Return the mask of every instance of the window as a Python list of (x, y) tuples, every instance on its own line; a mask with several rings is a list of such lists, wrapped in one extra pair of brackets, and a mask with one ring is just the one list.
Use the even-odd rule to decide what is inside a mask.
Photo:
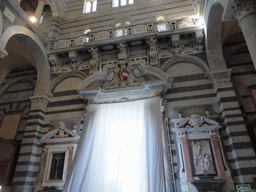
[(134, 0), (112, 0), (112, 7), (116, 7), (123, 6), (130, 4), (134, 4)]
[(97, 11), (96, 10), (97, 4), (97, 0), (84, 0), (84, 4), (83, 13), (88, 13)]
[(156, 19), (156, 24), (157, 22), (156, 27), (157, 31), (161, 32), (162, 31), (166, 31), (167, 29), (167, 22), (164, 16), (158, 16)]
[(40, 18), (39, 23), (40, 25), (42, 23), (44, 15), (43, 14)]
[(157, 30), (160, 31), (166, 31), (167, 29), (166, 24), (158, 24), (157, 26)]

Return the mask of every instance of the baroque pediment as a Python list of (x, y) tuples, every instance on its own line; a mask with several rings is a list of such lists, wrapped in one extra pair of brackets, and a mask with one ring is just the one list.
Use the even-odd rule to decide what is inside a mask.
[(172, 79), (165, 73), (159, 69), (146, 65), (135, 62), (129, 62), (128, 64), (118, 65), (107, 65), (101, 70), (93, 74), (87, 78), (79, 85), (77, 90), (79, 93), (81, 98), (88, 100), (89, 103), (100, 103), (115, 102), (135, 100), (139, 99), (148, 98), (161, 95), (169, 89), (171, 88)]
[(198, 114), (194, 114), (189, 117), (186, 118), (172, 119), (171, 118), (171, 122), (174, 123), (175, 127), (171, 129), (174, 131), (180, 134), (188, 133), (193, 133), (206, 132), (211, 133), (209, 132), (214, 132), (221, 128), (221, 127), (218, 122), (215, 121), (204, 116), (196, 115)]

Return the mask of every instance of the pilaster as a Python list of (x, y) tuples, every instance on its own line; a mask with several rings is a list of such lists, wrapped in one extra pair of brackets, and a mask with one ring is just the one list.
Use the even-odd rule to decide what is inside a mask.
[(232, 174), (237, 184), (241, 183), (249, 183), (253, 186), (253, 179), (256, 175), (256, 158), (247, 130), (236, 96), (231, 79), (231, 70), (223, 70), (221, 71), (215, 71), (210, 73), (211, 78), (213, 82), (217, 97), (218, 103), (222, 111), (221, 117), (222, 117), (225, 125), (225, 129), (222, 133), (222, 137), (224, 148), (229, 165), (233, 174)]
[(13, 180), (13, 184), (16, 192), (30, 192), (32, 191), (38, 176), (40, 165), (41, 159), (42, 147), (40, 143), (40, 139), (42, 136), (42, 129), (46, 112), (47, 105), (50, 99), (46, 96), (41, 97), (31, 97), (31, 108), (29, 113), (26, 127), (21, 145), (20, 152)]

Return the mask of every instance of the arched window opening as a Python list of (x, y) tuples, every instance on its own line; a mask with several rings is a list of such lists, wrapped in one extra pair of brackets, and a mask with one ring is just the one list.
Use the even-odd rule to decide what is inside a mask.
[(84, 13), (86, 13), (95, 12), (97, 7), (97, 0), (84, 0), (83, 14)]

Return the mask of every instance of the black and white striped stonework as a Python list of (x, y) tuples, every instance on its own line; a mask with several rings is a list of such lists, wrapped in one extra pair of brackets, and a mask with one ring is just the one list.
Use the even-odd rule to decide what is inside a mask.
[[(168, 103), (168, 108), (172, 108), (175, 114), (173, 118), (177, 118), (177, 114), (180, 109), (185, 117), (191, 113), (191, 108), (197, 108), (199, 115), (204, 115), (205, 110), (207, 105), (208, 107), (210, 103), (216, 102), (216, 94), (212, 82), (202, 73), (197, 74), (183, 76), (174, 77), (174, 82), (172, 87), (167, 93), (165, 97)], [(172, 161), (175, 173), (175, 177), (177, 185), (175, 185), (179, 188), (179, 168), (180, 170), (179, 152), (177, 149), (176, 137), (174, 133), (171, 132), (171, 145)], [(169, 125), (172, 127), (175, 125)], [(179, 191), (180, 189), (175, 189)]]
[(38, 110), (31, 110), (29, 114), (27, 123), (23, 137), (19, 156), (14, 176), (13, 181), (14, 186), (16, 191), (31, 191), (32, 187), (35, 186), (35, 181), (36, 183), (39, 173), (40, 163), (41, 161), (42, 147), (40, 143), (41, 136), (45, 134), (42, 130), (43, 127), (48, 126), (43, 124), (46, 112), (38, 108)]
[[(77, 0), (73, 1), (68, 1), (66, 5), (65, 14), (66, 20), (63, 21), (61, 33), (61, 38), (72, 38), (82, 34), (85, 29), (93, 29), (93, 31), (99, 31), (108, 29), (112, 27), (118, 19), (125, 19), (125, 21), (129, 21), (132, 23), (150, 23), (155, 20), (156, 15), (157, 16), (163, 15), (167, 18), (177, 18), (181, 15), (194, 15), (194, 10), (189, 1), (183, 0), (177, 0), (171, 1), (167, 0), (157, 1), (153, 1), (149, 2), (144, 0), (133, 1), (135, 3), (127, 6), (123, 6), (116, 8), (112, 8), (112, 0), (102, 0), (97, 2), (97, 11), (90, 14), (90, 19), (85, 19), (89, 16), (86, 14), (81, 15), (83, 8), (83, 1)], [(76, 20), (72, 19), (76, 17)], [(116, 17), (118, 14), (119, 18)]]
[(222, 116), (224, 120), (225, 125), (225, 129), (222, 133), (222, 137), (227, 160), (231, 169), (233, 177), (238, 185), (239, 184), (246, 183), (251, 184), (251, 188), (255, 188), (253, 182), (253, 177), (256, 177), (256, 158), (247, 130), (236, 96), (234, 89), (232, 84), (227, 84), (225, 87), (217, 88), (216, 91), (218, 102), (221, 108), (222, 112)]

